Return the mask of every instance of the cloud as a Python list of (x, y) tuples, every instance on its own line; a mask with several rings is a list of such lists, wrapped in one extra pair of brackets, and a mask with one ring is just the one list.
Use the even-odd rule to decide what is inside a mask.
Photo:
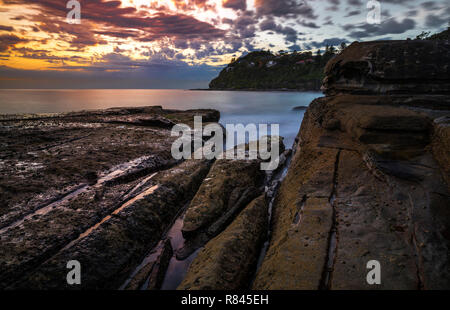
[(247, 9), (246, 0), (223, 0), (222, 2), (222, 6), (225, 8), (230, 8), (236, 10), (243, 10), (243, 11)]
[(262, 21), (259, 25), (261, 31), (265, 31), (270, 30), (280, 34), (284, 35), (287, 42), (295, 43), (297, 40), (298, 31), (291, 27), (287, 26), (283, 26), (275, 23), (274, 19), (272, 18), (266, 18), (266, 19)]
[(437, 28), (443, 25), (449, 21), (449, 19), (444, 17), (441, 17), (437, 15), (431, 14), (430, 14), (426, 16), (425, 23), (426, 26), (432, 28)]
[(374, 37), (389, 34), (401, 34), (407, 31), (415, 28), (416, 23), (413, 19), (407, 18), (403, 19), (401, 22), (397, 22), (395, 19), (391, 18), (382, 22), (380, 25), (363, 23), (356, 26), (349, 24), (342, 26), (343, 29), (347, 31), (356, 28), (356, 30), (351, 31), (349, 35), (352, 38), (356, 38), (358, 39), (363, 38)]
[(337, 6), (338, 5), (340, 4), (340, 0), (328, 0), (328, 2), (332, 4)]
[(19, 43), (23, 43), (29, 41), (26, 39), (24, 39), (12, 34), (9, 34), (5, 35), (0, 35), (0, 52), (4, 52)]
[(361, 14), (361, 11), (357, 10), (352, 10), (354, 11), (349, 11), (345, 16), (345, 17), (349, 17)]
[(7, 31), (11, 32), (14, 31), (14, 28), (9, 26), (0, 25), (0, 31)]
[(253, 12), (251, 11), (239, 11), (236, 18), (234, 20), (230, 20), (229, 23), (231, 26), (231, 35), (229, 33), (225, 41), (234, 40), (238, 38), (243, 39), (251, 38), (255, 37), (255, 33), (257, 30), (256, 25), (258, 21)]
[(145, 19), (145, 23), (140, 29), (148, 33), (139, 40), (144, 41), (150, 41), (160, 39), (166, 37), (178, 39), (198, 39), (212, 41), (224, 38), (225, 34), (225, 31), (215, 27), (208, 23), (199, 20), (189, 15), (180, 14), (176, 15), (162, 13), (158, 13), (155, 15)]
[(404, 3), (411, 2), (411, 0), (383, 0), (382, 2), (384, 3), (395, 4), (399, 5)]
[[(146, 33), (137, 39), (144, 42), (156, 40), (163, 38), (184, 38), (191, 39), (195, 38), (203, 40), (217, 40), (224, 37), (224, 31), (207, 22), (201, 21), (192, 16), (181, 13), (173, 13), (157, 12), (151, 15), (142, 15), (133, 7), (122, 7), (121, 1), (113, 0), (109, 1), (93, 0), (83, 2), (82, 7), (82, 15), (83, 27), (68, 24), (60, 17), (65, 17), (67, 13), (64, 1), (56, 0), (43, 0), (37, 3), (33, 0), (4, 0), (5, 4), (17, 3), (39, 5), (44, 13), (34, 17), (34, 21), (40, 23), (44, 24), (45, 30), (41, 28), (42, 30), (58, 34), (69, 34), (79, 36), (84, 34), (84, 39), (74, 40), (71, 42), (78, 44), (94, 45), (99, 43), (99, 39), (95, 38), (93, 34), (99, 34), (108, 35), (120, 38), (131, 37), (137, 37), (137, 30)], [(190, 0), (187, 7), (194, 5), (198, 7), (206, 7), (206, 0)], [(85, 33), (91, 30), (90, 23), (95, 23), (96, 27), (96, 31), (91, 33), (90, 37)], [(185, 0), (175, 0), (177, 6), (184, 7)], [(87, 24), (88, 29), (81, 30), (78, 28), (85, 28)]]
[(437, 3), (433, 1), (426, 1), (428, 2), (421, 3), (421, 6), (426, 9), (429, 10), (434, 10), (439, 9), (439, 7)]
[(297, 45), (298, 44), (294, 44), (288, 47), (290, 49), (288, 50), (295, 51), (300, 51), (302, 50), (301, 46)]
[(300, 21), (299, 24), (305, 27), (318, 29), (319, 28), (321, 27), (316, 24), (317, 23), (312, 22)]
[(352, 6), (362, 6), (363, 4), (362, 0), (347, 0), (347, 3)]
[(326, 7), (325, 10), (329, 11), (333, 11), (335, 12), (339, 10), (340, 2), (340, 0), (327, 0), (328, 4), (329, 2), (331, 6), (330, 7)]
[(259, 17), (265, 16), (286, 17), (293, 18), (301, 16), (302, 17), (313, 19), (317, 18), (311, 6), (302, 0), (255, 0), (255, 6), (257, 10), (257, 13)]
[(331, 46), (335, 46), (339, 45), (344, 42), (347, 43), (350, 41), (346, 40), (348, 39), (335, 37), (333, 38), (326, 39), (320, 42), (315, 41), (309, 42), (310, 45), (316, 48), (320, 48), (324, 47), (328, 45)]

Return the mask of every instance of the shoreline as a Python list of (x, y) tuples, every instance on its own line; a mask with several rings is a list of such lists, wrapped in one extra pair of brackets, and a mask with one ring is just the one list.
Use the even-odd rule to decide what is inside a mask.
[(321, 92), (321, 90), (311, 90), (291, 89), (247, 89), (243, 88), (245, 89), (186, 89), (189, 91), (240, 91), (259, 92)]

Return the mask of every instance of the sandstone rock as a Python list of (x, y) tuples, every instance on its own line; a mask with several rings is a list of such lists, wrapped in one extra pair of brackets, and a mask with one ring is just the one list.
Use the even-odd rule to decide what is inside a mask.
[(231, 219), (233, 215), (261, 193), (261, 187), (264, 179), (264, 175), (260, 168), (260, 161), (256, 160), (232, 160), (222, 159), (215, 162), (194, 198), (191, 202), (187, 210), (183, 226), (183, 234), (187, 236), (206, 228), (222, 218), (222, 216), (226, 216), (227, 220)]
[(333, 130), (340, 129), (340, 121), (338, 119), (332, 118), (326, 121), (324, 125), (324, 128), (328, 130)]
[[(278, 149), (278, 163), (285, 156), (283, 138), (276, 136), (267, 136), (262, 139), (245, 144), (238, 145), (234, 149), (226, 151), (223, 155), (223, 159), (217, 160), (213, 165), (210, 172), (187, 209), (183, 225), (183, 235), (192, 239), (192, 236), (201, 232), (205, 233), (209, 236), (214, 236), (226, 227), (241, 209), (262, 192), (266, 175), (261, 168), (262, 163), (269, 160), (262, 160), (259, 152), (262, 143), (268, 143), (265, 147), (268, 152), (271, 152), (271, 148), (276, 146)], [(242, 154), (246, 159), (226, 159), (230, 153), (235, 155)], [(249, 154), (252, 150), (256, 150), (255, 159), (250, 159)], [(176, 255), (181, 258), (191, 253), (188, 251), (181, 256), (181, 252)], [(205, 237), (199, 237), (198, 239), (205, 241)]]
[[(117, 253), (129, 252), (111, 266), (107, 263), (98, 272), (116, 268), (122, 262), (126, 268), (133, 268), (133, 259), (149, 248), (153, 240), (147, 240), (148, 244), (141, 244), (144, 240), (126, 232), (138, 221), (131, 215), (129, 225), (123, 220), (118, 220), (115, 212), (123, 205), (156, 184), (150, 182), (160, 182), (161, 197), (167, 196), (167, 211), (160, 210), (158, 206), (148, 206), (154, 209), (147, 220), (156, 226), (147, 228), (155, 239), (171, 221), (184, 202), (193, 197), (211, 163), (199, 161), (197, 166), (190, 161), (169, 172), (179, 174), (176, 182), (164, 172), (153, 176), (155, 172), (169, 168), (177, 163), (169, 152), (174, 139), (168, 129), (143, 125), (135, 126), (138, 120), (152, 117), (169, 119), (175, 122), (189, 122), (197, 114), (211, 121), (218, 118), (218, 112), (211, 110), (198, 110), (186, 111), (164, 110), (160, 107), (142, 107), (138, 108), (123, 108), (42, 115), (10, 115), (0, 116), (0, 139), (5, 146), (0, 152), (1, 159), (8, 164), (0, 166), (1, 173), (9, 178), (0, 178), (1, 192), (4, 206), (0, 211), (0, 287), (14, 286), (28, 278), (47, 261), (49, 276), (35, 277), (30, 286), (43, 287), (50, 277), (48, 287), (58, 287), (56, 283), (65, 279), (58, 276), (67, 273), (61, 261), (49, 263), (53, 257), (74, 248), (79, 243), (88, 259), (100, 253), (97, 263), (114, 250), (114, 243), (107, 238), (117, 238)], [(90, 235), (72, 244), (79, 236), (101, 222), (98, 230), (103, 231), (97, 240)], [(115, 287), (122, 275), (119, 271), (117, 278), (104, 286)], [(95, 280), (91, 279), (85, 287), (97, 287)], [(126, 250), (126, 243), (137, 247)], [(114, 124), (113, 120), (122, 120), (123, 124)], [(102, 229), (111, 225), (111, 232)], [(127, 257), (134, 258), (125, 264)]]
[[(253, 289), (318, 289), (321, 283), (322, 272), (326, 262), (328, 246), (328, 241), (329, 233), (332, 227), (333, 215), (333, 210), (327, 198), (312, 198), (307, 200), (295, 216), (291, 226), (282, 240), (272, 247), (277, 251), (271, 251), (267, 256), (253, 284)], [(280, 262), (283, 266), (279, 266)]]
[(176, 124), (174, 122), (166, 118), (159, 116), (154, 117), (142, 118), (136, 120), (134, 123), (137, 125), (157, 127), (170, 129)]
[(450, 130), (450, 116), (444, 116), (434, 120), (434, 132), (432, 144), (432, 148), (434, 157), (435, 157), (444, 173), (443, 174), (446, 181), (449, 186), (450, 186)]
[[(337, 289), (374, 289), (363, 279), (367, 272), (363, 260), (377, 259), (383, 267), (383, 278), (390, 279), (377, 287), (384, 289), (431, 289), (448, 287), (448, 273), (444, 270), (439, 276), (437, 269), (448, 270), (448, 247), (448, 243), (441, 231), (442, 227), (448, 227), (449, 222), (446, 214), (445, 200), (423, 199), (424, 194), (434, 198), (433, 191), (446, 192), (444, 183), (436, 166), (431, 159), (426, 166), (434, 167), (423, 180), (419, 181), (420, 187), (411, 186), (409, 180), (405, 181), (397, 178), (390, 177), (386, 180), (390, 185), (386, 187), (386, 182), (377, 179), (372, 174), (360, 173), (367, 168), (357, 153), (342, 151), (338, 170), (336, 207), (337, 215), (338, 246), (331, 288)], [(363, 196), (350, 196), (350, 193), (363, 184), (372, 188)], [(426, 243), (419, 240), (426, 237)], [(434, 252), (432, 256), (427, 257), (428, 253)]]
[(170, 240), (166, 238), (164, 245), (160, 254), (154, 264), (152, 270), (150, 274), (148, 283), (147, 288), (149, 290), (157, 290), (161, 288), (167, 268), (171, 259), (173, 255), (173, 251)]
[[(298, 142), (286, 177), (283, 181), (274, 203), (273, 216), (273, 233), (267, 253), (258, 271), (253, 287), (260, 289), (450, 289), (450, 224), (449, 207), (450, 203), (447, 118), (450, 108), (450, 99), (443, 94), (449, 92), (449, 45), (444, 42), (399, 41), (355, 44), (327, 64), (324, 87), (328, 96), (314, 100), (306, 111), (297, 140)], [(366, 280), (368, 270), (366, 265), (369, 260), (378, 260), (381, 265), (381, 285), (369, 285)], [(437, 60), (432, 55), (438, 51), (443, 52)]]
[(262, 243), (266, 236), (268, 219), (268, 208), (263, 194), (250, 203), (223, 232), (206, 244), (192, 263), (185, 278), (178, 288), (179, 289), (199, 290), (200, 289), (218, 289), (222, 290), (239, 289), (246, 289), (257, 261)]
[[(123, 204), (111, 214), (82, 234), (42, 264), (35, 268), (33, 272), (28, 274), (18, 283), (14, 284), (12, 288), (57, 289), (79, 289), (88, 288), (92, 289), (117, 288), (124, 282), (126, 277), (144, 256), (147, 251), (158, 243), (163, 233), (167, 229), (186, 202), (190, 200), (208, 171), (209, 163), (205, 161), (195, 160), (190, 160), (161, 173), (147, 184), (146, 190), (139, 195)], [(68, 260), (79, 260), (83, 269), (83, 277), (82, 284), (74, 287), (67, 284), (65, 276), (67, 272), (65, 266)], [(159, 283), (160, 279), (154, 283)]]
[[(328, 148), (314, 149), (309, 148), (303, 143), (301, 143), (292, 160), (287, 174), (281, 185), (274, 203), (272, 220), (273, 228), (269, 248), (253, 284), (253, 289), (318, 289), (321, 281), (323, 269), (327, 257), (328, 237), (332, 224), (332, 208), (328, 202), (333, 190), (333, 179), (337, 150)], [(304, 130), (310, 118), (306, 118), (300, 131), (302, 142), (309, 136), (317, 143), (318, 134), (322, 129), (316, 127), (317, 131)]]
[[(0, 185), (4, 206), (0, 211), (0, 228), (5, 227), (26, 215), (51, 203), (58, 200), (82, 185), (94, 183), (95, 179), (104, 177), (115, 169), (117, 174), (130, 174), (128, 181), (175, 163), (171, 155), (171, 146), (176, 137), (171, 137), (169, 129), (146, 126), (132, 126), (135, 120), (154, 117), (165, 118), (177, 123), (192, 123), (194, 115), (202, 115), (207, 121), (218, 121), (220, 114), (216, 110), (194, 110), (188, 111), (165, 110), (160, 107), (141, 107), (139, 108), (123, 108), (51, 114), (17, 115), (0, 115), (0, 143), (5, 146), (0, 149), (0, 158), (3, 163), (0, 167), (1, 174), (9, 177), (0, 179)], [(112, 120), (122, 120), (124, 125), (112, 124)], [(111, 175), (112, 180), (120, 175)], [(130, 168), (136, 168), (132, 172)], [(138, 162), (132, 160), (143, 160)]]
[(160, 242), (162, 244), (156, 248), (155, 253), (152, 253), (148, 259), (149, 261), (143, 266), (139, 270), (130, 280), (126, 286), (124, 290), (138, 290), (144, 286), (145, 288), (153, 290), (161, 287), (167, 267), (171, 258), (173, 254), (173, 248), (172, 250), (170, 239), (165, 240)]
[(144, 266), (139, 271), (130, 281), (128, 284), (124, 289), (127, 290), (140, 290), (149, 276), (152, 271), (154, 264), (155, 266), (155, 261), (151, 261)]

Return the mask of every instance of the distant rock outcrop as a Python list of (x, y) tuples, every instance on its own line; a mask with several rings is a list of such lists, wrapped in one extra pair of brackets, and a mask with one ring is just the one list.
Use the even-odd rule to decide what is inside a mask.
[(334, 49), (327, 48), (327, 51), (322, 55), (317, 55), (313, 56), (311, 52), (295, 53), (284, 53), (275, 55), (267, 51), (258, 51), (250, 53), (232, 62), (220, 72), (219, 76), (211, 81), (209, 85), (209, 89), (234, 90), (250, 89), (259, 90), (272, 90), (276, 89), (297, 90), (319, 90), (323, 76), (323, 69), (328, 60), (334, 56)]

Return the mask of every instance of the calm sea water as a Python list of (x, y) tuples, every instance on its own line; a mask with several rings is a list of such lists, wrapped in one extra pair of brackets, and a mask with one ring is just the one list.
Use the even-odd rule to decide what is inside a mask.
[(77, 111), (87, 109), (100, 109), (114, 107), (146, 106), (159, 105), (165, 108), (180, 109), (210, 108), (219, 110), (221, 114), (220, 122), (224, 125), (228, 123), (238, 124), (261, 123), (271, 124), (276, 123), (280, 125), (280, 135), (284, 137), (287, 148), (291, 146), (299, 129), (304, 111), (293, 111), (292, 108), (298, 106), (307, 106), (313, 99), (322, 96), (320, 92), (250, 92), (172, 90), (123, 90), (95, 89), (93, 90), (0, 90), (0, 114), (21, 113), (37, 113)]

